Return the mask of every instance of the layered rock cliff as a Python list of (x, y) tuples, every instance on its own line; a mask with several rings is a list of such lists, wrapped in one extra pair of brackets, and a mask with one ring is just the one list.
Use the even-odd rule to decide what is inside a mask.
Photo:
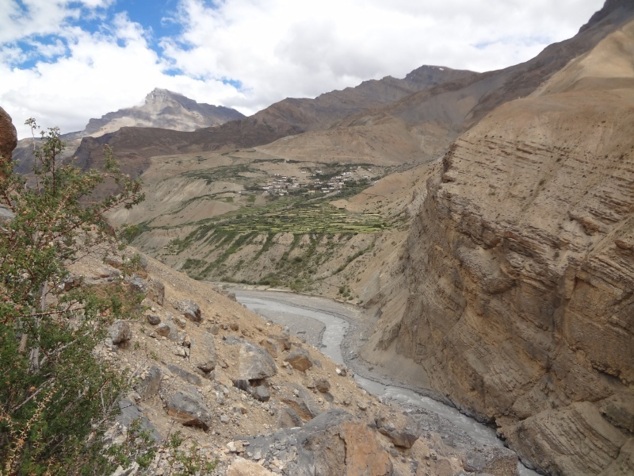
[(634, 62), (634, 23), (629, 23), (604, 39), (590, 52), (572, 61), (531, 96), (501, 106), (457, 140), (443, 159), (443, 170), (428, 183), (426, 199), (413, 223), (401, 269), (405, 286), (401, 287), (399, 304), (392, 303), (384, 309), (383, 323), (364, 355), (377, 359), (377, 349), (401, 353), (417, 362), (421, 378), (466, 411), (492, 423), (526, 461), (548, 474), (634, 474)]

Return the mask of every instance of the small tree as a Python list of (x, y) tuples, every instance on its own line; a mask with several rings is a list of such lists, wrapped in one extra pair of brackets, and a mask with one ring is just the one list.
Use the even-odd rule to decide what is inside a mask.
[[(119, 206), (131, 207), (143, 199), (139, 182), (121, 174), (110, 150), (106, 150), (106, 170), (82, 172), (72, 165), (59, 163), (59, 157), (64, 147), (57, 128), (42, 132), (42, 147), (35, 147), (36, 164), (32, 178), (27, 179), (14, 173), (12, 162), (4, 163), (0, 172), (0, 204), (9, 211), (10, 218), (0, 224), (0, 474), (70, 474), (88, 471), (100, 449), (99, 434), (110, 415), (121, 389), (122, 377), (99, 361), (94, 352), (95, 346), (104, 335), (106, 326), (122, 310), (115, 292), (99, 293), (94, 289), (80, 285), (68, 290), (66, 266), (98, 242), (114, 241), (112, 231), (104, 218), (104, 212)], [(101, 200), (93, 199), (95, 189), (106, 180), (114, 181), (120, 191)], [(28, 120), (34, 132), (37, 127), (34, 120)]]

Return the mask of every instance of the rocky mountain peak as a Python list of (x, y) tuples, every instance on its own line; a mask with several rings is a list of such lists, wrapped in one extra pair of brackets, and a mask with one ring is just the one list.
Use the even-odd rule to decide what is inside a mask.
[(190, 99), (183, 95), (163, 88), (154, 88), (145, 98), (144, 106), (158, 105), (159, 104), (163, 105), (167, 103), (176, 104), (187, 109), (194, 110), (202, 106), (209, 106), (206, 104), (201, 104), (194, 100)]
[(470, 71), (458, 70), (442, 66), (428, 65), (424, 65), (416, 69), (406, 75), (405, 80), (414, 83), (424, 83), (430, 86), (449, 81), (476, 74)]
[(99, 136), (119, 129), (123, 127), (154, 127), (184, 131), (191, 131), (199, 128), (217, 126), (230, 121), (244, 118), (244, 115), (233, 109), (198, 102), (178, 93), (163, 88), (155, 88), (145, 98), (144, 105), (122, 109), (107, 114), (98, 119), (90, 119), (83, 135)]
[(631, 16), (634, 12), (634, 3), (629, 0), (606, 0), (603, 7), (593, 15), (587, 23), (581, 27), (580, 32), (586, 30), (594, 25), (599, 23), (609, 17), (613, 17), (617, 21), (622, 20), (624, 15)]

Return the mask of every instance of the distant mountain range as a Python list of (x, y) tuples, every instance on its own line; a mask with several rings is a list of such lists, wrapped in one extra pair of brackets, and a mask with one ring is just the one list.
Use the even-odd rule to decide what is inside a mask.
[[(592, 47), (626, 20), (621, 11), (628, 6), (619, 0), (610, 0), (601, 14), (595, 16), (571, 39), (551, 45), (530, 61), (497, 71), (478, 73), (437, 66), (422, 66), (401, 79), (391, 77), (363, 82), (356, 87), (325, 93), (314, 99), (287, 98), (249, 117), (228, 122), (212, 128), (204, 128), (189, 132), (159, 130), (155, 127), (123, 127), (114, 132), (84, 139), (77, 151), (76, 158), (81, 166), (94, 166), (100, 162), (105, 144), (109, 144), (130, 173), (137, 174), (145, 170), (148, 158), (154, 155), (230, 150), (267, 145), (277, 156), (284, 156), (287, 151), (320, 161), (325, 154), (333, 160), (345, 161), (351, 158), (376, 163), (381, 160), (403, 163), (423, 162), (438, 157), (462, 133), (498, 106), (512, 99), (529, 96), (541, 84), (571, 60)], [(283, 148), (273, 142), (284, 137)]]
[[(146, 127), (167, 129), (177, 131), (193, 131), (200, 128), (216, 127), (230, 121), (245, 119), (244, 115), (234, 109), (197, 102), (181, 94), (164, 89), (156, 88), (147, 95), (142, 105), (121, 109), (115, 112), (108, 113), (99, 118), (90, 119), (84, 130), (63, 135), (63, 139), (67, 145), (66, 156), (73, 156), (83, 137), (99, 137), (109, 133), (115, 132), (124, 127)], [(23, 173), (27, 173), (31, 169), (32, 157), (31, 139), (22, 139), (13, 155), (18, 165), (18, 170)]]

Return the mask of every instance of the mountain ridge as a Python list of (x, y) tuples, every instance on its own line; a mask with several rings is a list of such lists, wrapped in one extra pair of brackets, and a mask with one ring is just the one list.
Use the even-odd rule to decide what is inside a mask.
[(216, 106), (198, 102), (188, 98), (182, 94), (159, 88), (155, 88), (145, 98), (143, 105), (131, 107), (108, 113), (97, 119), (91, 118), (82, 133), (95, 137), (117, 130), (123, 126), (132, 127), (156, 127), (175, 130), (190, 131), (200, 128), (217, 126), (230, 121), (242, 119), (246, 116), (235, 110), (222, 106)]

